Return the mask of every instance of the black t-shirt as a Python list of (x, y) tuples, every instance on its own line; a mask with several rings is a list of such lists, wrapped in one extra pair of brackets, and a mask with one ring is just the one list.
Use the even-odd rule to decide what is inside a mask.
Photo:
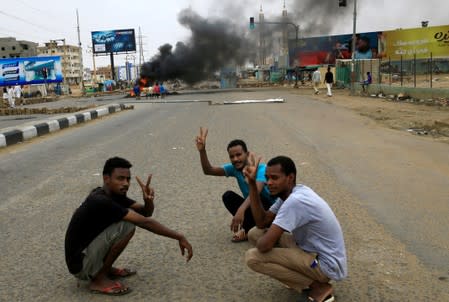
[(107, 195), (103, 188), (100, 187), (93, 190), (86, 199), (74, 213), (67, 229), (65, 240), (65, 256), (67, 265), (70, 273), (75, 274), (81, 271), (84, 254), (82, 252), (102, 231), (112, 224), (121, 220), (128, 212), (128, 208), (135, 202), (125, 196), (117, 195)]

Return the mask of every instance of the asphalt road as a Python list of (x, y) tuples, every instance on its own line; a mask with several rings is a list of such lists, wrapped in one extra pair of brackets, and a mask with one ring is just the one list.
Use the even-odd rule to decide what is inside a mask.
[[(299, 296), (273, 280), (252, 272), (243, 265), (244, 251), (249, 248), (249, 243), (231, 244), (228, 226), (231, 219), (221, 203), (221, 193), (229, 188), (238, 190), (234, 180), (203, 176), (193, 139), (201, 126), (209, 127), (207, 150), (212, 163), (219, 164), (227, 161), (226, 144), (233, 138), (243, 138), (250, 148), (266, 160), (281, 153), (293, 157), (299, 169), (299, 181), (312, 187), (330, 203), (343, 227), (349, 258), (350, 278), (335, 285), (338, 301), (448, 300), (449, 256), (448, 214), (449, 160), (449, 146), (380, 127), (371, 120), (323, 101), (315, 101), (286, 90), (261, 90), (246, 92), (188, 95), (177, 98), (184, 100), (210, 100), (217, 101), (285, 97), (286, 104), (211, 105), (199, 102), (169, 104), (177, 97), (171, 97), (161, 104), (139, 102), (134, 109), (110, 116), (0, 151), (1, 194), (0, 207), (1, 248), (0, 301), (108, 301), (114, 299), (90, 294), (83, 283), (79, 289), (75, 280), (68, 274), (64, 261), (63, 244), (65, 229), (73, 211), (92, 188), (101, 184), (101, 170), (106, 158), (117, 155), (129, 159), (134, 165), (132, 173), (144, 177), (151, 172), (157, 196), (155, 218), (173, 228), (184, 232), (194, 247), (194, 257), (188, 265), (180, 255), (176, 242), (139, 230), (118, 263), (138, 268), (138, 275), (127, 280), (134, 292), (123, 298), (144, 301), (295, 301)], [(138, 185), (134, 182), (128, 195), (140, 201)]]

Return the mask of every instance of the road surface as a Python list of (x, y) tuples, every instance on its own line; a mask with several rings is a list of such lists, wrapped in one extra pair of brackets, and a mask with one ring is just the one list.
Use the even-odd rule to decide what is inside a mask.
[[(266, 160), (280, 154), (291, 156), (299, 169), (298, 180), (314, 189), (328, 201), (339, 219), (344, 231), (349, 261), (349, 278), (334, 285), (337, 301), (449, 301), (449, 241), (448, 228), (449, 146), (379, 126), (375, 122), (346, 109), (293, 93), (288, 90), (258, 90), (246, 92), (236, 92), (182, 96), (182, 99), (220, 101), (285, 97), (285, 104), (210, 105), (200, 102), (169, 103), (175, 96), (169, 98), (166, 103), (137, 103), (134, 110), (119, 113), (0, 151), (1, 193), (0, 207), (1, 249), (0, 301), (108, 301), (112, 298), (90, 294), (83, 282), (78, 289), (76, 280), (67, 272), (64, 260), (63, 242), (66, 228), (72, 213), (92, 188), (101, 184), (101, 170), (106, 159), (117, 154), (133, 162), (132, 174), (144, 177), (151, 172), (157, 196), (154, 218), (184, 233), (194, 247), (194, 258), (187, 265), (181, 256), (175, 241), (139, 230), (118, 262), (138, 269), (138, 275), (125, 281), (134, 291), (122, 299), (140, 301), (297, 301), (298, 295), (275, 281), (250, 271), (242, 262), (249, 243), (232, 244), (228, 226), (231, 219), (221, 202), (221, 194), (229, 188), (239, 190), (233, 179), (207, 177), (202, 174), (194, 140), (200, 126), (209, 127), (207, 149), (212, 164), (227, 162), (226, 145), (233, 138), (243, 138), (250, 148)], [(137, 184), (133, 182), (128, 196), (140, 200), (141, 196)]]

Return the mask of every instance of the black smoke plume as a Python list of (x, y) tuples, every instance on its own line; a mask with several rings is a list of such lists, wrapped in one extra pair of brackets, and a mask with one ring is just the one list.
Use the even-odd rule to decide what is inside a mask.
[(147, 77), (151, 81), (164, 81), (174, 79), (179, 79), (184, 81), (190, 85), (209, 78), (215, 72), (231, 64), (243, 65), (247, 59), (251, 57), (251, 50), (254, 49), (249, 40), (245, 38), (244, 30), (236, 25), (224, 20), (210, 20), (202, 17), (190, 9), (185, 9), (178, 15), (178, 21), (191, 31), (191, 37), (185, 42), (178, 42), (174, 48), (169, 44), (162, 45), (159, 49), (159, 54), (156, 55), (148, 62), (142, 65), (141, 76)]
[[(338, 7), (338, 0), (295, 0), (293, 6), (295, 9), (289, 13), (289, 19), (299, 22), (300, 28), (300, 36), (307, 36), (328, 35), (332, 32), (336, 32), (343, 24), (352, 24), (352, 17), (354, 0), (346, 0), (347, 4), (346, 7)], [(358, 9), (360, 8), (360, 4), (358, 4)]]

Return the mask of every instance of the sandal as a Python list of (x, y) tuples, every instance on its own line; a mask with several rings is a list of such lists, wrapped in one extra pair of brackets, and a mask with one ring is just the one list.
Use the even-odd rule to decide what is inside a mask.
[(244, 229), (243, 228), (238, 231), (234, 233), (232, 240), (232, 242), (236, 243), (241, 242), (243, 242), (248, 240), (248, 238)]
[(126, 294), (130, 292), (131, 290), (130, 288), (118, 282), (115, 282), (114, 284), (108, 287), (105, 287), (101, 289), (90, 289), (91, 293), (108, 295), (117, 296)]
[(136, 274), (137, 272), (131, 269), (127, 268), (116, 268), (112, 267), (108, 275), (110, 279), (125, 278)]
[[(324, 302), (334, 302), (335, 300), (334, 296), (331, 294), (327, 296), (323, 301)], [(308, 301), (312, 302), (316, 302), (318, 301), (313, 298), (309, 296), (308, 297)]]

